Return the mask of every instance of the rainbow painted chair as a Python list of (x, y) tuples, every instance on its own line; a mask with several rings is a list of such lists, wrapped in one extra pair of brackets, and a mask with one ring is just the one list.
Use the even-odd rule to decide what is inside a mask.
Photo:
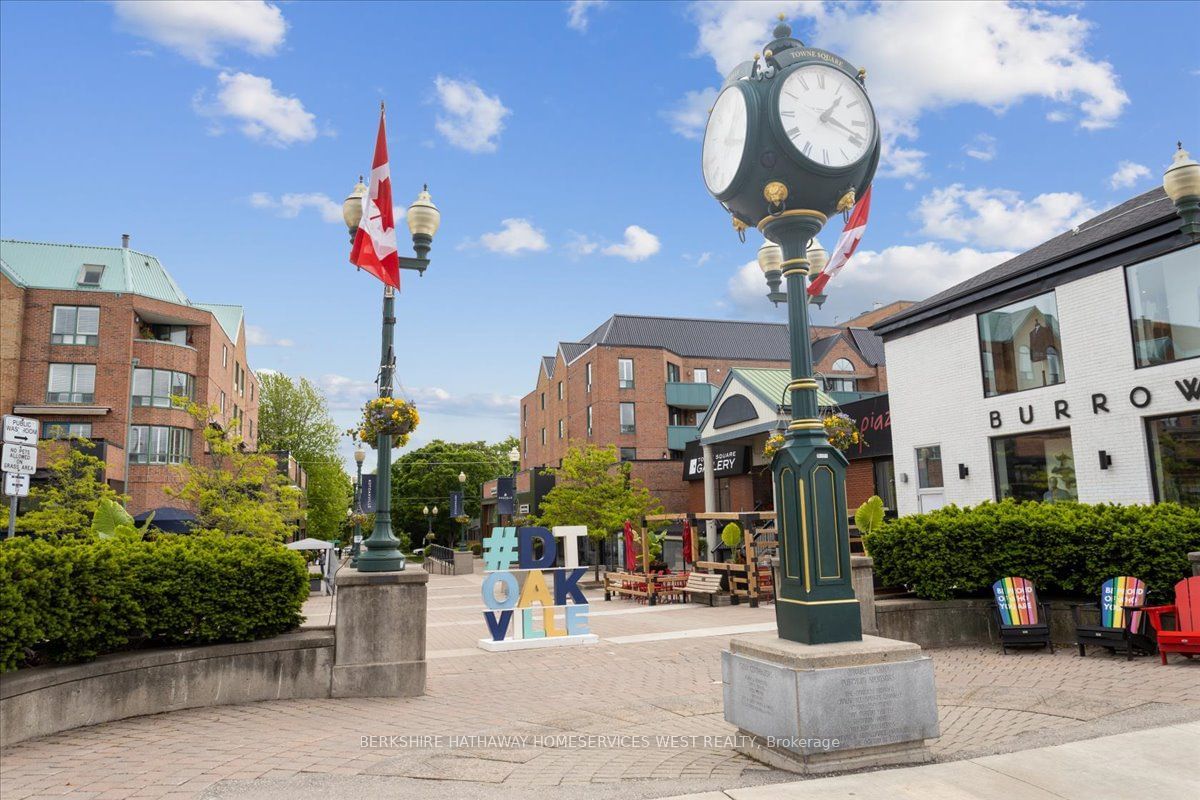
[[(1111, 653), (1123, 651), (1129, 661), (1135, 653), (1150, 654), (1155, 652), (1155, 641), (1145, 630), (1147, 616), (1139, 609), (1145, 602), (1146, 584), (1136, 577), (1125, 576), (1111, 578), (1101, 585), (1100, 600), (1098, 604), (1077, 604), (1072, 608), (1076, 629), (1076, 641), (1081, 658), (1086, 655), (1086, 646), (1104, 647)], [(1099, 624), (1084, 624), (1083, 615), (1084, 610), (1097, 610), (1099, 614)]]
[(1027, 579), (1020, 577), (1007, 577), (992, 585), (1002, 650), (1006, 654), (1009, 646), (1039, 646), (1048, 647), (1051, 654), (1055, 651), (1051, 640), (1049, 608), (1047, 604), (1039, 603), (1034, 585)]

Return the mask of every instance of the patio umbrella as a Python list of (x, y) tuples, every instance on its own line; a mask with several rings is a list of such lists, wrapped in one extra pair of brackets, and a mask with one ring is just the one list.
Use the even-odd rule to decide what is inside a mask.
[(696, 561), (693, 555), (693, 532), (690, 524), (690, 520), (685, 519), (683, 526), (682, 536), (683, 558), (686, 569), (687, 563)]
[(195, 522), (195, 516), (188, 510), (172, 507), (161, 507), (134, 516), (135, 522), (144, 523), (153, 513), (153, 518), (151, 522), (151, 527), (167, 533), (189, 533)]
[(624, 535), (625, 567), (626, 571), (633, 572), (636, 568), (636, 557), (634, 551), (634, 540), (632, 527), (630, 521), (626, 520), (624, 524)]

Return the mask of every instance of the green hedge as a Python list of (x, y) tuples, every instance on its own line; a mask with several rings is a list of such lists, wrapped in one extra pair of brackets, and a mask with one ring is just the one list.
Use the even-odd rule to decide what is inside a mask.
[(251, 640), (275, 635), (300, 625), (300, 611), (309, 591), (304, 558), (276, 543), (247, 537), (169, 536), (153, 541), (104, 540), (55, 542), (19, 537), (0, 544), (0, 672), (45, 660), (63, 663), (89, 659), (101, 654), (144, 644), (201, 644)]
[(1144, 579), (1153, 602), (1170, 601), (1174, 584), (1191, 573), (1187, 553), (1200, 550), (1200, 510), (1169, 503), (1144, 506), (1092, 505), (1073, 503), (1020, 503), (1009, 500), (966, 508), (951, 506), (933, 512), (899, 518), (863, 538), (883, 586), (904, 586), (921, 598), (946, 599), (985, 590), (1000, 577), (1021, 576), (1030, 579), (1042, 591), (1066, 593), (1088, 598), (1098, 595), (1100, 585), (1112, 576), (1129, 575)]

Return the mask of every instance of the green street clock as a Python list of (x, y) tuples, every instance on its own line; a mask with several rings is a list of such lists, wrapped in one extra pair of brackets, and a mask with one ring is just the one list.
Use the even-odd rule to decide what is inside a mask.
[(772, 463), (780, 544), (776, 615), (780, 637), (811, 644), (858, 640), (862, 634), (859, 608), (851, 584), (844, 455), (828, 443), (817, 402), (818, 383), (813, 374), (805, 278), (809, 277), (806, 248), (832, 215), (851, 208), (873, 180), (880, 156), (880, 139), (876, 116), (864, 86), (864, 73), (833, 53), (809, 47), (791, 36), (791, 28), (781, 22), (761, 58), (738, 66), (729, 74), (710, 114), (703, 141), (702, 170), (707, 188), (731, 215), (739, 235), (752, 227), (783, 248), (782, 277), (786, 280), (791, 361), (791, 421)]

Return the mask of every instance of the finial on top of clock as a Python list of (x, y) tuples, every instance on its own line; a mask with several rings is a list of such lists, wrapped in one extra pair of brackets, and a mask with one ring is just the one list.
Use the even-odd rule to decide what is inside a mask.
[(792, 28), (785, 22), (786, 16), (781, 12), (778, 16), (779, 23), (774, 29), (773, 34), (776, 39), (790, 37), (792, 33)]

